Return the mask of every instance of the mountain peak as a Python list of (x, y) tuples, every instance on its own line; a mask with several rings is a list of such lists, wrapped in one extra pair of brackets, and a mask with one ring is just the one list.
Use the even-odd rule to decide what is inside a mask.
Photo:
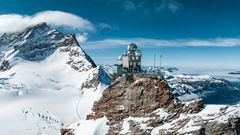
[(40, 28), (49, 27), (47, 23), (46, 22), (43, 22), (39, 23), (28, 28), (35, 28), (33, 29)]
[[(0, 36), (0, 84), (1, 100), (7, 99), (3, 110), (7, 110), (6, 112), (0, 111), (2, 117), (6, 118), (7, 121), (11, 121), (13, 122), (11, 126), (4, 127), (5, 132), (6, 131), (13, 127), (21, 127), (14, 131), (9, 134), (57, 134), (61, 127), (68, 123), (72, 123), (79, 118), (85, 116), (91, 112), (91, 108), (94, 102), (100, 98), (102, 92), (111, 82), (111, 78), (101, 67), (97, 67), (94, 62), (80, 46), (73, 34), (64, 34), (45, 23), (42, 23), (28, 28), (22, 32), (14, 33), (6, 33)], [(64, 112), (58, 111), (64, 108)], [(28, 128), (33, 126), (30, 132)], [(13, 102), (8, 102), (10, 98)], [(72, 108), (74, 104), (76, 110)], [(20, 116), (22, 111), (24, 115)], [(63, 116), (72, 116), (66, 118)], [(13, 107), (9, 110), (9, 106)], [(58, 116), (57, 112), (61, 112)], [(44, 130), (43, 132), (39, 130)]]
[[(67, 52), (69, 59), (67, 63), (71, 65), (71, 67), (79, 71), (88, 70), (97, 66), (94, 62), (85, 52), (80, 46), (74, 34), (64, 34), (54, 28), (49, 26), (47, 23), (44, 22), (27, 28), (25, 31), (16, 33), (7, 33), (0, 36), (0, 49), (5, 50), (0, 53), (0, 62), (2, 63), (4, 60), (11, 65), (11, 61), (15, 61), (15, 58), (19, 58), (30, 61), (39, 61), (43, 60), (47, 58), (58, 50), (62, 53)], [(9, 69), (8, 67), (3, 69)]]

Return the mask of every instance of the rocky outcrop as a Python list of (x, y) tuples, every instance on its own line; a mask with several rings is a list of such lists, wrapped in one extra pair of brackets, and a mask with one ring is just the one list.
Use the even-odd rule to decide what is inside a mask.
[(61, 135), (75, 135), (72, 133), (72, 129), (61, 129)]
[(189, 113), (193, 114), (191, 113), (197, 113), (201, 111), (204, 107), (203, 101), (202, 100), (198, 100), (194, 102), (191, 102), (188, 106), (187, 104), (184, 108), (184, 112)]
[[(128, 77), (130, 78), (119, 78), (114, 81), (112, 85), (103, 92), (103, 96), (102, 97), (99, 101), (95, 103), (93, 108), (93, 112), (99, 114), (103, 113), (107, 118), (111, 120), (120, 121), (124, 118), (128, 117), (129, 115), (137, 117), (138, 116), (142, 116), (155, 110), (158, 108), (166, 107), (173, 102), (172, 100), (172, 96), (169, 92), (169, 88), (167, 84), (161, 81), (156, 79), (144, 78), (138, 80), (138, 82), (136, 78), (132, 78)], [(88, 119), (91, 119), (91, 117), (97, 117), (93, 115), (89, 115)]]
[[(179, 100), (174, 98), (170, 92), (168, 84), (165, 81), (154, 78), (141, 77), (133, 76), (124, 77), (118, 78), (113, 82), (111, 86), (104, 91), (102, 97), (99, 101), (94, 103), (93, 109), (93, 113), (87, 116), (87, 119), (97, 119), (106, 116), (109, 121), (109, 133), (116, 134), (120, 133), (122, 125), (123, 120), (129, 117), (147, 117), (150, 119), (146, 123), (150, 128), (146, 132), (150, 132), (152, 128), (160, 125), (168, 121), (178, 118), (180, 113), (196, 113), (200, 111), (203, 107), (202, 101), (193, 102), (186, 106)], [(145, 131), (141, 128), (140, 123), (132, 120), (130, 120), (130, 130), (135, 133), (144, 133)], [(169, 115), (165, 117), (161, 117), (153, 112), (159, 108), (163, 108)]]
[(97, 87), (99, 84), (100, 83), (107, 84), (105, 85), (110, 85), (112, 81), (112, 79), (109, 74), (106, 73), (105, 70), (103, 70), (101, 66), (96, 67), (88, 76), (88, 80), (87, 78), (85, 82), (83, 82), (83, 83), (80, 88), (80, 89), (87, 88), (93, 88), (97, 89)]
[(90, 58), (80, 46), (77, 41), (75, 36), (70, 34), (68, 34), (67, 36), (66, 34), (64, 41), (60, 43), (60, 50), (66, 52), (68, 52), (69, 58), (67, 64), (71, 65), (72, 68), (80, 72), (83, 71), (87, 71), (93, 68), (97, 67), (93, 60)]
[[(186, 134), (201, 135), (217, 135), (221, 134), (228, 135), (239, 135), (240, 115), (240, 108), (236, 107), (222, 106), (215, 106), (205, 107), (202, 100), (197, 100), (189, 102), (183, 102), (173, 96), (168, 85), (165, 81), (156, 78), (133, 76), (124, 76), (116, 79), (104, 92), (100, 100), (94, 103), (92, 110), (92, 113), (87, 116), (86, 121), (98, 120), (99, 119), (105, 117), (110, 121), (107, 123), (109, 135), (117, 134), (128, 135), (143, 135), (147, 134), (160, 135), (182, 135)], [(73, 133), (75, 129), (72, 129), (67, 132)]]
[(1, 64), (0, 67), (0, 71), (4, 71), (9, 69), (9, 61), (8, 60), (4, 60)]
[(240, 133), (240, 118), (229, 118), (227, 123), (220, 123), (215, 121), (213, 122), (209, 121), (203, 122), (202, 127), (199, 129), (194, 131), (188, 132), (187, 133), (187, 134), (202, 135), (239, 135)]

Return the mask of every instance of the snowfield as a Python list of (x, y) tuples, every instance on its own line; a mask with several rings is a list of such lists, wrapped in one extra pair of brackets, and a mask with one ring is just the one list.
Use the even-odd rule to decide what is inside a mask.
[[(43, 23), (27, 29), (27, 30), (20, 33), (12, 34), (3, 34), (0, 38), (0, 53), (1, 51), (0, 65), (4, 61), (8, 61), (9, 65), (3, 65), (7, 68), (0, 69), (0, 130), (1, 134), (10, 135), (56, 135), (60, 134), (60, 129), (86, 117), (91, 111), (94, 101), (97, 101), (101, 96), (104, 89), (111, 83), (111, 79), (101, 67), (95, 65), (91, 59), (81, 48), (73, 36), (65, 35), (51, 28), (44, 23)], [(84, 86), (82, 85), (88, 81), (89, 86)]]
[(101, 118), (96, 120), (83, 120), (85, 119), (76, 122), (68, 127), (69, 128), (74, 129), (73, 133), (75, 134), (73, 135), (83, 135), (81, 134), (88, 135), (103, 135), (107, 134), (109, 126), (108, 128), (107, 124), (108, 120), (106, 117)]
[[(162, 125), (153, 129), (151, 133), (153, 135), (158, 135), (160, 130), (164, 131), (166, 134), (172, 130), (173, 131), (177, 131), (177, 133), (182, 134), (188, 134), (188, 133), (193, 131), (200, 130), (202, 124), (204, 124), (203, 120), (204, 121), (220, 123), (227, 123), (229, 118), (233, 118), (240, 117), (240, 109), (239, 105), (232, 106), (220, 105), (207, 105), (201, 112), (194, 114), (186, 114), (188, 115), (181, 114), (179, 118), (174, 120), (169, 123), (165, 123)], [(183, 121), (188, 119), (189, 120), (187, 124), (180, 128), (179, 127), (181, 126), (177, 124), (177, 123), (182, 120)], [(218, 110), (220, 110), (220, 108), (224, 108), (227, 107), (226, 112), (222, 113)]]
[[(94, 102), (100, 98), (102, 92), (107, 86), (100, 83), (96, 91), (95, 88), (85, 89), (80, 89), (81, 84), (87, 79), (88, 75), (92, 73), (94, 69), (92, 69), (87, 72), (78, 72), (66, 64), (67, 59), (66, 54), (62, 54), (57, 51), (52, 55), (43, 61), (39, 62), (25, 61), (21, 59), (19, 63), (9, 70), (1, 73), (0, 84), (0, 103), (1, 107), (0, 116), (0, 125), (6, 125), (1, 129), (1, 133), (8, 134), (20, 134), (24, 135), (29, 134), (60, 134), (60, 127), (72, 123), (84, 117), (91, 112), (91, 108)], [(49, 122), (39, 118), (36, 114), (46, 113), (47, 111), (46, 117), (54, 116), (58, 121)], [(32, 110), (27, 113), (22, 112), (27, 110)], [(25, 117), (26, 114), (30, 115), (32, 117)], [(32, 116), (31, 112), (36, 115)], [(13, 126), (15, 130), (12, 130)]]

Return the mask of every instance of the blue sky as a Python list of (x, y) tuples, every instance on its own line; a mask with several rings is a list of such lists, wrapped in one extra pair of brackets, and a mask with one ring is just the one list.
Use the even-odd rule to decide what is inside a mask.
[(66, 31), (81, 35), (84, 39), (81, 45), (98, 64), (113, 64), (118, 56), (125, 51), (127, 43), (136, 42), (142, 50), (143, 54), (143, 65), (153, 65), (152, 61), (154, 53), (164, 55), (163, 61), (164, 65), (175, 66), (201, 67), (218, 68), (240, 68), (240, 36), (240, 0), (78, 0), (40, 0), (0, 0), (0, 14), (14, 14), (32, 16), (47, 10), (54, 11), (60, 11), (72, 14), (80, 17), (90, 23), (94, 30), (81, 30), (81, 28), (86, 27), (88, 24), (82, 26), (77, 29), (65, 29)]

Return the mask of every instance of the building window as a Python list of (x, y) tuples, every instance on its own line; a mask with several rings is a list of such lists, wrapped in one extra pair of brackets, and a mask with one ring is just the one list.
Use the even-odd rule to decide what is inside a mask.
[(132, 60), (136, 59), (134, 58), (136, 57), (132, 57)]
[(136, 57), (136, 60), (140, 59), (138, 58), (140, 57)]

